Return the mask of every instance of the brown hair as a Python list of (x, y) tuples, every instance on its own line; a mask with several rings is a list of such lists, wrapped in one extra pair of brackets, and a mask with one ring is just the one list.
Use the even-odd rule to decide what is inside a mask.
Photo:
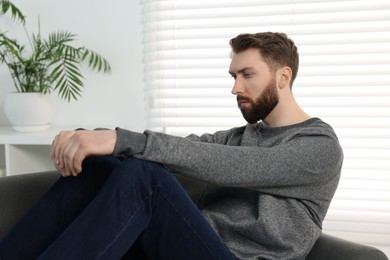
[(291, 87), (297, 75), (299, 64), (299, 56), (297, 48), (294, 43), (286, 34), (282, 33), (266, 32), (250, 34), (241, 34), (236, 37), (231, 39), (229, 43), (234, 53), (239, 53), (246, 50), (250, 48), (255, 48), (259, 49), (260, 53), (269, 67), (271, 71), (275, 72), (278, 69), (282, 67), (287, 66), (292, 70), (292, 75), (290, 83), (290, 87)]

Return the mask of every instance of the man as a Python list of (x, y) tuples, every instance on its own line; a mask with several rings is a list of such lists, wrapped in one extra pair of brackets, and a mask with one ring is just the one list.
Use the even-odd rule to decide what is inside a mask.
[[(124, 257), (137, 259), (304, 259), (321, 233), (321, 225), (338, 183), (343, 156), (337, 137), (331, 127), (317, 118), (312, 118), (303, 111), (294, 99), (291, 89), (298, 70), (299, 59), (296, 46), (284, 33), (264, 33), (239, 35), (230, 41), (232, 51), (229, 72), (235, 80), (232, 92), (237, 98), (238, 105), (248, 125), (201, 136), (192, 135), (184, 138), (148, 131), (137, 133), (122, 129), (94, 131), (63, 131), (53, 140), (52, 157), (54, 163), (63, 176), (31, 210), (0, 244), (0, 258), (5, 259), (26, 259), (39, 257), (39, 259), (117, 259)], [(170, 172), (188, 176), (208, 183), (196, 207)], [(15, 251), (17, 243), (23, 243), (23, 252)]]

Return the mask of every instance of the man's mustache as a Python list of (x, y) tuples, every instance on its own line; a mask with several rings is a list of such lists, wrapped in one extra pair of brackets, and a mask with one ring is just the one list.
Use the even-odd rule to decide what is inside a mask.
[(243, 96), (237, 96), (236, 99), (237, 99), (237, 103), (247, 102), (251, 103), (251, 98)]

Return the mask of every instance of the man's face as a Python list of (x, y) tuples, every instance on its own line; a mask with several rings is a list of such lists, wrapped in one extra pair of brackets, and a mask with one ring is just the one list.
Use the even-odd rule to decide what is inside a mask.
[(249, 123), (255, 123), (260, 120), (264, 120), (273, 110), (279, 102), (277, 87), (276, 77), (275, 73), (271, 73), (266, 63), (265, 63), (257, 49), (249, 49), (238, 54), (233, 52), (229, 72), (235, 79), (235, 83), (231, 93), (237, 96), (237, 102), (245, 120)]

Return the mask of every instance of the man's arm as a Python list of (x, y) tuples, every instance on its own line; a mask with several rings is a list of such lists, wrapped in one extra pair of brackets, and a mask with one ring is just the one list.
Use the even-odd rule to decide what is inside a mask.
[[(232, 146), (209, 142), (202, 142), (189, 138), (183, 138), (147, 131), (144, 134), (146, 143), (142, 152), (130, 155), (139, 158), (164, 164), (174, 172), (186, 175), (208, 182), (223, 186), (242, 187), (265, 191), (278, 187), (278, 192), (288, 189), (305, 186), (313, 187), (329, 181), (341, 172), (342, 152), (336, 137), (325, 133), (303, 134), (294, 137), (282, 144), (267, 148), (248, 146)], [(123, 133), (118, 133), (118, 142), (115, 153), (120, 154), (120, 145)], [(122, 145), (131, 147), (132, 145), (128, 143)]]

